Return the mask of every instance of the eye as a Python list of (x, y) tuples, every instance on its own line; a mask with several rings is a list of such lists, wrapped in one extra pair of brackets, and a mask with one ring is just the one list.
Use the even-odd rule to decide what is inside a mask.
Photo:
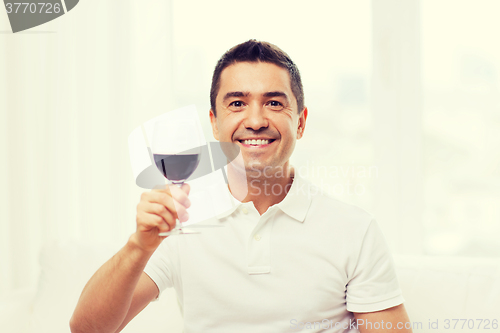
[(245, 104), (241, 101), (234, 101), (229, 104), (229, 107), (236, 108), (238, 109), (243, 107), (244, 105)]
[(284, 107), (284, 106), (281, 102), (273, 100), (271, 101), (270, 101), (266, 104), (273, 110), (274, 110), (278, 111), (283, 109)]

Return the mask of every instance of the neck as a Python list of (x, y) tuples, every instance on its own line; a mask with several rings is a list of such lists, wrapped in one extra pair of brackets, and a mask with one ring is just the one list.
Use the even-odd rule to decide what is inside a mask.
[(233, 196), (240, 201), (245, 202), (252, 201), (258, 212), (262, 215), (269, 207), (282, 201), (286, 196), (293, 182), (293, 169), (287, 164), (284, 166), (275, 168), (267, 167), (262, 170), (257, 170), (252, 168), (252, 171), (246, 170), (246, 171), (231, 164), (228, 165), (228, 174), (229, 188)]

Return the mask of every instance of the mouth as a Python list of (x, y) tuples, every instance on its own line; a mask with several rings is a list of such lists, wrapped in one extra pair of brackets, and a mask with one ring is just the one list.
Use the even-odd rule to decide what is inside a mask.
[(243, 140), (238, 140), (243, 146), (248, 147), (264, 147), (270, 145), (273, 141), (274, 143), (275, 139), (245, 139)]

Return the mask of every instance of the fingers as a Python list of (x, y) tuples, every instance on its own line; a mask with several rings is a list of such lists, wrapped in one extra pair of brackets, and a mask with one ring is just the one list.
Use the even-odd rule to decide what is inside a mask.
[(148, 202), (157, 203), (165, 206), (174, 216), (174, 218), (178, 218), (181, 222), (188, 221), (188, 213), (186, 209), (190, 207), (191, 203), (188, 197), (188, 194), (190, 189), (189, 185), (185, 184), (180, 189), (177, 185), (172, 185), (160, 190), (159, 189), (148, 192), (142, 193), (145, 197), (142, 199)]
[(175, 228), (177, 219), (182, 222), (187, 221), (188, 217), (187, 209), (191, 204), (188, 195), (190, 191), (189, 185), (185, 184), (181, 187), (175, 186), (166, 186), (162, 189), (156, 189), (142, 193), (140, 201), (137, 207), (137, 230), (135, 234), (136, 243), (143, 249), (151, 250), (155, 250), (166, 236), (159, 236), (158, 233), (162, 233), (170, 231)]
[[(155, 228), (157, 228), (159, 232), (166, 232), (171, 230), (175, 227), (176, 221), (172, 214), (171, 214), (161, 205), (157, 205), (163, 207), (166, 213), (160, 212), (162, 208), (154, 208), (147, 211), (143, 209), (138, 209), (137, 218), (138, 223), (138, 227), (140, 231), (150, 231)], [(150, 208), (154, 205), (148, 205), (147, 208)], [(155, 213), (150, 212), (155, 210)]]
[(150, 203), (154, 203), (162, 205), (167, 210), (174, 215), (174, 218), (178, 218), (177, 214), (177, 210), (175, 205), (174, 200), (169, 192), (163, 191), (165, 190), (160, 191), (154, 190), (156, 191), (147, 192), (143, 193), (143, 198), (141, 198), (141, 202)]

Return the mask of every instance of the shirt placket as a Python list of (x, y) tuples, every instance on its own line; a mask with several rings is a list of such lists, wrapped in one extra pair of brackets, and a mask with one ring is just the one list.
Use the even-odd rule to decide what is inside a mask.
[[(271, 272), (270, 257), (270, 249), (271, 233), (273, 218), (275, 211), (273, 207), (264, 214), (258, 217), (258, 222), (252, 230), (249, 236), (247, 244), (247, 260), (248, 274), (254, 275), (255, 274), (267, 274)], [(257, 211), (253, 209), (252, 213), (258, 215)], [(244, 209), (248, 212), (247, 208)], [(245, 211), (243, 211), (244, 215)]]

